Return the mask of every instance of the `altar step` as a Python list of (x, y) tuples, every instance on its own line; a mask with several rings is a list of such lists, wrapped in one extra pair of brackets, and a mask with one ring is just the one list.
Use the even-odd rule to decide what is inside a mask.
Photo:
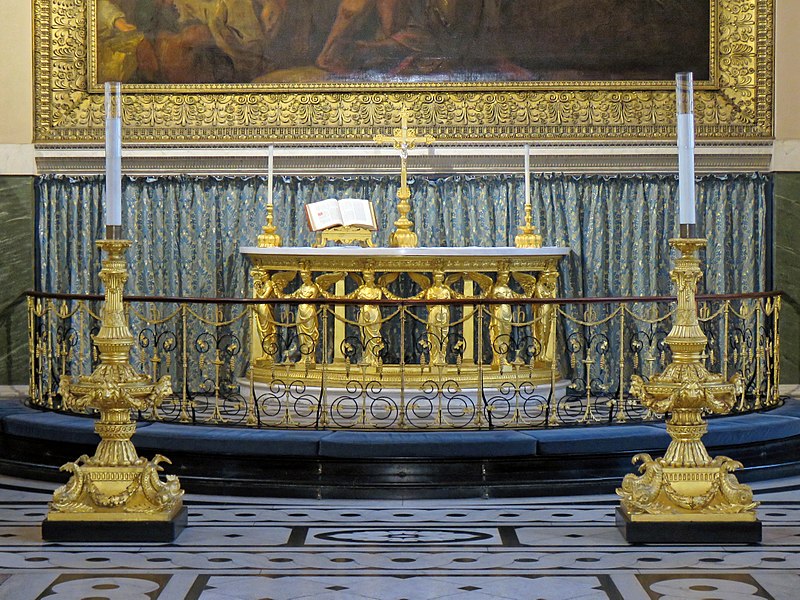
[[(356, 431), (253, 429), (141, 422), (133, 441), (142, 457), (160, 453), (172, 460), (165, 472), (178, 475), (187, 492), (258, 495), (272, 497), (377, 498), (510, 497), (612, 492), (626, 473), (635, 472), (630, 459), (641, 451), (660, 457), (669, 442), (663, 423), (559, 428), (543, 430), (385, 431)], [(84, 454), (93, 454), (98, 441), (93, 419), (30, 409), (17, 400), (0, 400), (0, 473), (65, 482), (68, 476), (57, 469)], [(788, 399), (783, 406), (766, 412), (709, 419), (709, 433), (703, 438), (712, 456), (723, 455), (741, 461), (746, 467), (736, 473), (739, 481), (748, 482), (800, 474), (800, 399)]]

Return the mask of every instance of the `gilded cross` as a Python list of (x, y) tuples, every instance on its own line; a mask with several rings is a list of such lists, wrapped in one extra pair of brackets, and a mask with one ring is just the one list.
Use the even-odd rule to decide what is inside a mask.
[(419, 144), (431, 144), (437, 140), (431, 135), (417, 136), (416, 131), (408, 128), (408, 110), (404, 107), (400, 110), (401, 122), (401, 127), (393, 129), (393, 136), (376, 135), (373, 140), (378, 144), (384, 144), (391, 143), (395, 149), (400, 150), (401, 164), (400, 188), (398, 192), (398, 211), (400, 215), (395, 224), (397, 230), (391, 234), (390, 245), (397, 247), (417, 247), (417, 236), (412, 230), (413, 223), (406, 217), (410, 211), (409, 199), (411, 194), (407, 184), (407, 164), (408, 152)]
[(401, 162), (401, 190), (407, 189), (407, 164), (408, 152), (419, 144), (432, 144), (437, 140), (431, 135), (417, 136), (416, 131), (408, 128), (408, 118), (409, 112), (404, 106), (400, 111), (401, 121), (401, 128), (394, 128), (392, 137), (379, 134), (374, 137), (374, 141), (379, 144), (384, 144), (391, 143), (395, 149), (400, 150)]

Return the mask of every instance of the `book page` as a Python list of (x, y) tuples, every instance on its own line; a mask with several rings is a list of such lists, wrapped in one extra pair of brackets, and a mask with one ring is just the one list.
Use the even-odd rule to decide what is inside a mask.
[(353, 199), (348, 198), (339, 200), (339, 206), (341, 213), (343, 225), (352, 225), (362, 227), (373, 230), (377, 230), (377, 225), (372, 202), (365, 199)]
[(307, 204), (305, 208), (309, 226), (312, 231), (320, 231), (338, 225), (343, 225), (342, 215), (339, 208), (339, 202), (335, 199), (328, 199), (321, 201)]

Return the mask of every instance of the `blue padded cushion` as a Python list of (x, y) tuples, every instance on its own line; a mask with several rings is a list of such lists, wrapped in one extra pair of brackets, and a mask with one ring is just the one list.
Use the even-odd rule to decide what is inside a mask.
[(6, 434), (51, 441), (59, 441), (96, 446), (100, 440), (99, 436), (94, 432), (95, 419), (86, 417), (75, 416), (51, 412), (29, 411), (22, 413), (8, 415), (3, 418), (3, 429)]
[(316, 456), (318, 452), (319, 440), (330, 433), (326, 431), (306, 430), (267, 430), (185, 425), (160, 423), (153, 423), (134, 435), (132, 441), (137, 448), (145, 448), (167, 452), (171, 451), (196, 453), (250, 456)]
[(383, 457), (416, 458), (422, 457), (435, 458), (473, 458), (513, 456), (531, 456), (536, 454), (536, 440), (519, 432), (511, 430), (496, 431), (438, 431), (434, 432), (338, 431), (332, 433), (320, 441), (320, 456), (350, 458), (376, 458)]
[(532, 430), (521, 432), (537, 440), (539, 455), (593, 454), (665, 449), (671, 440), (665, 430), (647, 425), (617, 425), (615, 426), (598, 426), (548, 429), (544, 430)]
[(777, 416), (785, 416), (789, 417), (800, 418), (800, 401), (789, 397), (782, 406), (764, 413), (765, 414)]
[[(708, 431), (702, 438), (703, 443), (709, 448), (734, 446), (783, 439), (800, 435), (800, 419), (788, 416), (779, 416), (771, 414), (753, 413), (749, 414), (708, 419)], [(658, 428), (665, 428), (665, 424), (658, 424)]]
[(33, 410), (26, 406), (21, 399), (4, 399), (0, 401), (0, 423), (6, 415), (25, 413)]

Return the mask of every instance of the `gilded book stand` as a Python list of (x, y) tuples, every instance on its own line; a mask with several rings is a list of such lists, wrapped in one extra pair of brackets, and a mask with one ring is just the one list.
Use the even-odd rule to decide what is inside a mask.
[(325, 247), (330, 241), (337, 245), (359, 245), (363, 247), (374, 247), (373, 236), (373, 231), (367, 228), (349, 225), (351, 226), (337, 226), (317, 232), (316, 236), (316, 240), (312, 247), (319, 248)]

